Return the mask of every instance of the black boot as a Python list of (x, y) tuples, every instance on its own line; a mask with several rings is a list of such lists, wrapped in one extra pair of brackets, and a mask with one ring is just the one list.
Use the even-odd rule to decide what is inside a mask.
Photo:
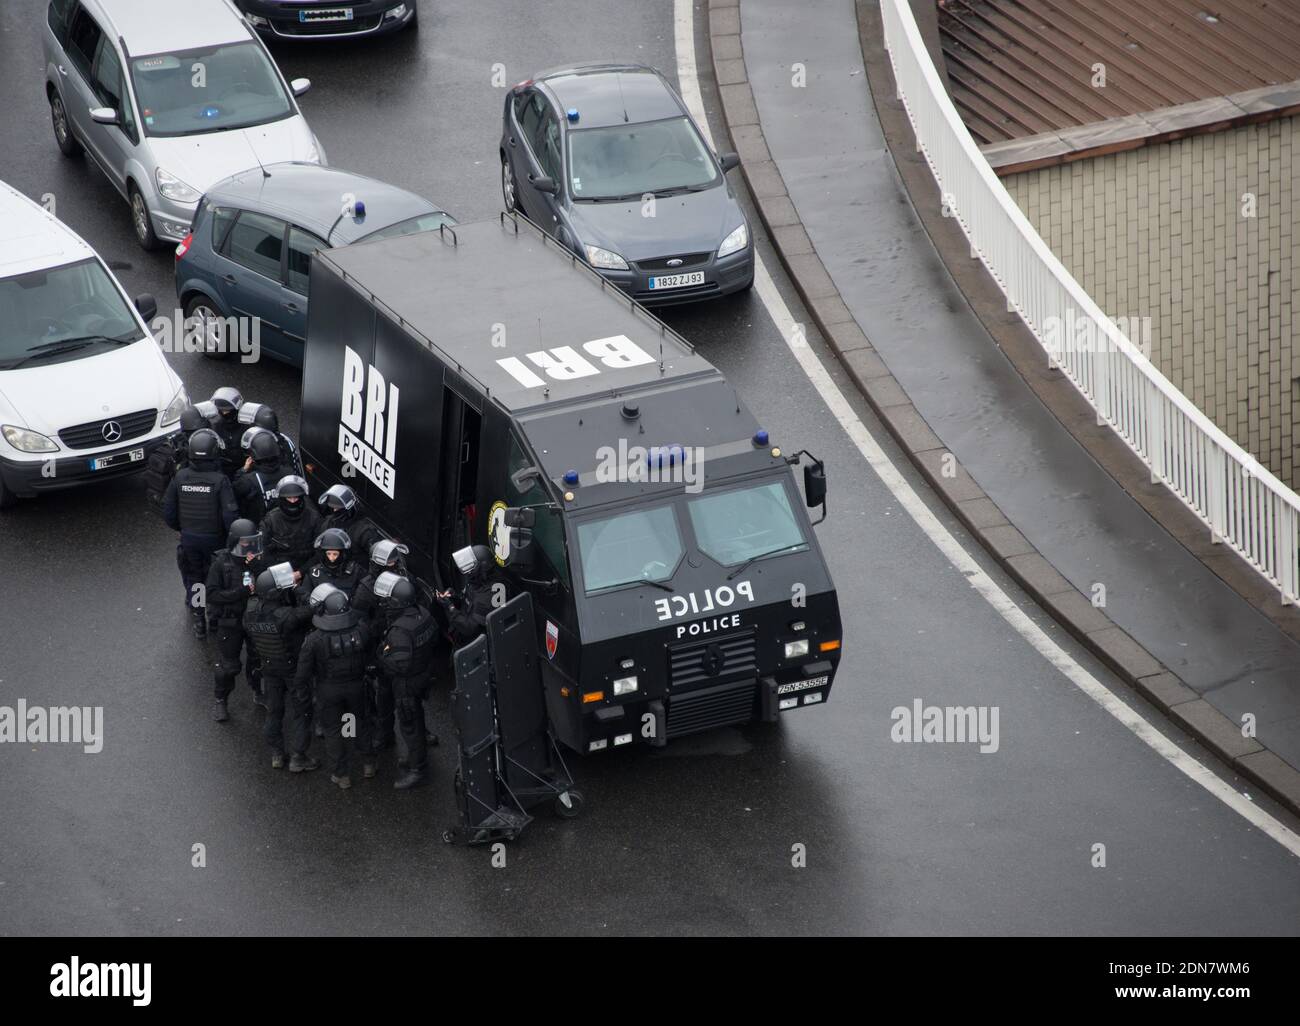
[(229, 718), (228, 714), (227, 703), (225, 699), (217, 699), (212, 711), (212, 718), (218, 722), (226, 722)]
[(420, 786), (428, 782), (428, 775), (427, 770), (408, 770), (405, 774), (398, 779), (394, 784), (394, 789), (403, 790)]
[(207, 626), (205, 616), (202, 610), (198, 610), (191, 614), (192, 628), (192, 632), (196, 638), (202, 640), (206, 638), (207, 634)]

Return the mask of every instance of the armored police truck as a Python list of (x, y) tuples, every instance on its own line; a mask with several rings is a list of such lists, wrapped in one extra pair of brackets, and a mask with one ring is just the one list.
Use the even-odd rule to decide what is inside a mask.
[[(458, 579), (451, 555), (469, 544), (489, 547), (500, 603), (525, 590), (533, 596), (548, 711), (558, 740), (582, 753), (638, 742), (660, 745), (682, 735), (780, 714), (828, 700), (840, 654), (841, 626), (836, 593), (806, 509), (825, 506), (825, 469), (810, 453), (787, 454), (741, 401), (735, 389), (691, 345), (520, 216), (318, 252), (312, 262), (300, 445), (314, 494), (340, 481), (353, 487), (380, 528), (411, 548), (409, 564), (425, 582), (443, 590)], [(803, 465), (803, 496), (790, 468)]]

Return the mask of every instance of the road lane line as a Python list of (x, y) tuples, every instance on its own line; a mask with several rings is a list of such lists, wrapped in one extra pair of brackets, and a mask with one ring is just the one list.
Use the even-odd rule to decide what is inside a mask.
[[(797, 362), (860, 453), (905, 510), (955, 568), (1028, 644), (1085, 694), (1172, 765), (1299, 858), (1300, 836), (1254, 803), (1176, 745), (1074, 659), (1029, 618), (981, 567), (923, 502), (858, 417), (812, 348), (806, 342), (756, 249), (755, 256), (755, 290)], [(715, 148), (700, 92), (695, 50), (693, 0), (674, 0), (675, 41), (680, 93), (711, 148)]]

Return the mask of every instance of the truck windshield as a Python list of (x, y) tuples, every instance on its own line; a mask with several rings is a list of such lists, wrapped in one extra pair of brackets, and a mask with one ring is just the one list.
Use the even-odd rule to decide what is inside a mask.
[(102, 265), (93, 258), (81, 262), (0, 279), (0, 369), (59, 356), (61, 352), (78, 352), (78, 357), (93, 355), (100, 346), (133, 342), (144, 337), (127, 304)]
[(691, 522), (701, 551), (725, 566), (732, 566), (781, 551), (795, 551), (807, 548), (807, 543), (801, 528), (792, 511), (783, 481), (773, 482), (704, 495), (687, 501)]
[(136, 58), (131, 61), (132, 76), (147, 135), (174, 137), (245, 128), (282, 119), (293, 114), (293, 106), (274, 66), (258, 44), (249, 42)]
[(671, 577), (685, 550), (672, 507), (662, 507), (632, 511), (577, 525), (577, 534), (587, 594), (639, 581), (663, 582)]
[(709, 152), (687, 118), (671, 118), (666, 120), (574, 131), (569, 134), (571, 188), (573, 197), (579, 200), (605, 200), (639, 198), (644, 195), (703, 190), (715, 184), (718, 176)]

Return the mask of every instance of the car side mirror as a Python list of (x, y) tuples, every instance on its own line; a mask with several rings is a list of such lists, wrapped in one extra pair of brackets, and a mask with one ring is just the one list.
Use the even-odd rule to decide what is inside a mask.
[(150, 294), (142, 294), (134, 298), (134, 305), (141, 316), (146, 323), (152, 322), (156, 317), (158, 313), (158, 305), (154, 296)]
[(559, 185), (553, 178), (544, 176), (531, 178), (530, 182), (537, 191), (547, 194), (554, 195), (558, 195), (559, 191)]
[(312, 84), (310, 79), (306, 78), (296, 78), (290, 82), (291, 91), (295, 97), (301, 97), (311, 89)]
[(99, 124), (110, 125), (115, 125), (119, 124), (120, 118), (117, 110), (112, 108), (102, 107), (100, 108), (90, 108), (89, 112), (93, 121)]
[(734, 152), (729, 152), (718, 155), (723, 174), (739, 166), (740, 162), (740, 158), (738, 154)]

